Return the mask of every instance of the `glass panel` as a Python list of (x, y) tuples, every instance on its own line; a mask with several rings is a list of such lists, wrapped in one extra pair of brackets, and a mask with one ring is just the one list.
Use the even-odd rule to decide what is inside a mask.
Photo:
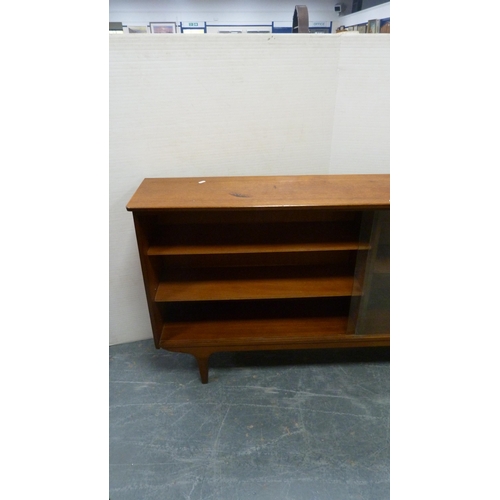
[(348, 328), (349, 333), (360, 335), (379, 334), (389, 334), (390, 328), (390, 210), (385, 210), (364, 212), (360, 236), (360, 248), (367, 247), (367, 249), (358, 251), (355, 272), (355, 280), (362, 291), (361, 296), (352, 298)]

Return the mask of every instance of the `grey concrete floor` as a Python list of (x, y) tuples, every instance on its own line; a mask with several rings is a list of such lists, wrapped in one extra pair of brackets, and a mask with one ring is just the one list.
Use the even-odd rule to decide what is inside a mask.
[(312, 500), (389, 499), (389, 404), (390, 376), (389, 349), (375, 349), (241, 353), (217, 353), (210, 358), (209, 383), (202, 386), (194, 357), (189, 355), (156, 350), (152, 340), (110, 346), (110, 470), (110, 500), (227, 500)]

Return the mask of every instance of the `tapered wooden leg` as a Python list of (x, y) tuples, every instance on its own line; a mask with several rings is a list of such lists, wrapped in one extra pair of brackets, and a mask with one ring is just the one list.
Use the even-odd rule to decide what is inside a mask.
[(202, 384), (207, 384), (208, 382), (208, 361), (209, 357), (207, 356), (196, 356), (196, 357), (198, 364), (201, 380)]

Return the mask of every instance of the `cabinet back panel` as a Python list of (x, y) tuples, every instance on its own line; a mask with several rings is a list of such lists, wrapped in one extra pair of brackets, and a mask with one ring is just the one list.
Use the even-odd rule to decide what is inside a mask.
[(159, 268), (163, 269), (163, 275), (170, 269), (198, 267), (196, 268), (209, 267), (233, 267), (242, 266), (246, 267), (257, 266), (304, 266), (327, 265), (335, 266), (348, 272), (352, 272), (356, 255), (356, 251), (327, 251), (321, 252), (290, 252), (256, 253), (216, 254), (208, 255), (182, 255), (156, 256), (152, 258), (158, 262)]

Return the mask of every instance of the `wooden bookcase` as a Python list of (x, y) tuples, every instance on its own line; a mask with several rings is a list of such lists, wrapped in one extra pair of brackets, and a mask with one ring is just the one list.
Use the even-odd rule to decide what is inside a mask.
[(208, 383), (208, 359), (212, 353), (220, 351), (327, 348), (389, 345), (389, 175), (320, 175), (308, 176), (213, 177), (209, 178), (145, 178), (126, 207), (133, 214), (142, 271), (155, 345), (159, 348), (192, 354), (197, 359), (202, 382)]

